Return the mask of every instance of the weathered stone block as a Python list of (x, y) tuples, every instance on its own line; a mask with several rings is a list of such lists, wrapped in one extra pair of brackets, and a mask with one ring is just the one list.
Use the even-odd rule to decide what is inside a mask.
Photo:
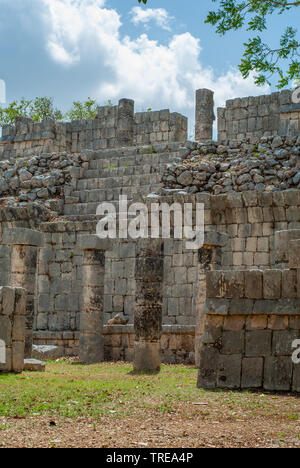
[(270, 356), (271, 352), (272, 332), (269, 330), (256, 330), (252, 331), (247, 331), (245, 341), (245, 355), (248, 357), (257, 357)]
[(252, 358), (243, 358), (242, 363), (242, 373), (241, 388), (259, 388), (263, 386), (263, 381), (264, 359), (261, 357), (254, 357)]
[(226, 388), (231, 389), (240, 388), (241, 384), (241, 372), (242, 354), (237, 354), (235, 355), (220, 355), (218, 365), (217, 382), (217, 386), (221, 388)]
[(230, 316), (225, 318), (224, 323), (224, 330), (231, 331), (242, 331), (245, 326), (246, 321), (246, 317), (241, 315), (237, 315), (235, 316)]
[(268, 318), (266, 315), (256, 316), (252, 316), (251, 315), (247, 317), (246, 324), (246, 328), (247, 330), (251, 330), (266, 329), (267, 327), (268, 322)]
[(264, 389), (272, 391), (287, 391), (291, 389), (292, 383), (292, 371), (293, 365), (292, 361), (290, 357), (281, 356), (279, 357), (270, 356), (265, 358), (264, 375)]
[(296, 270), (283, 270), (282, 273), (282, 297), (287, 298), (296, 298), (297, 296), (297, 274)]
[(220, 298), (224, 297), (224, 276), (222, 271), (209, 271), (206, 276), (206, 294), (208, 298)]
[(200, 355), (199, 368), (198, 379), (197, 384), (198, 388), (215, 388), (217, 385), (218, 365), (219, 361), (219, 357), (220, 357), (218, 349), (212, 346), (207, 345), (203, 345), (201, 349)]
[(222, 345), (221, 350), (220, 350), (222, 354), (242, 354), (244, 350), (244, 339), (245, 335), (244, 331), (224, 331), (222, 335)]
[(13, 228), (4, 230), (2, 240), (3, 244), (12, 245), (26, 245), (40, 247), (44, 245), (43, 233), (34, 230), (23, 228)]
[(282, 273), (280, 270), (266, 270), (263, 274), (263, 286), (264, 298), (267, 299), (278, 299), (281, 297), (281, 293)]
[(263, 275), (262, 271), (254, 270), (252, 271), (246, 271), (245, 274), (245, 297), (252, 299), (261, 299), (263, 296)]
[(294, 350), (292, 347), (292, 344), (295, 339), (299, 338), (299, 333), (296, 331), (287, 331), (281, 330), (283, 331), (274, 331), (273, 333), (272, 346), (272, 354), (275, 356), (291, 356)]
[(230, 301), (226, 299), (207, 299), (204, 306), (204, 313), (208, 314), (217, 315), (227, 315), (229, 311)]
[(224, 272), (224, 297), (229, 298), (242, 298), (244, 297), (245, 289), (245, 285), (244, 272), (242, 271), (228, 271)]
[(229, 314), (232, 315), (247, 315), (252, 314), (254, 301), (250, 299), (231, 299), (230, 301), (229, 310)]
[(298, 240), (291, 240), (289, 243), (289, 267), (292, 268), (300, 268), (300, 239)]

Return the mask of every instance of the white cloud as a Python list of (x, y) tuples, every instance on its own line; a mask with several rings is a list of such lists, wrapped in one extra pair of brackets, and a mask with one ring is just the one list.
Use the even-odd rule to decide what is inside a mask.
[(148, 8), (146, 9), (138, 6), (131, 9), (131, 13), (132, 17), (131, 21), (136, 25), (142, 24), (146, 25), (153, 20), (157, 25), (163, 29), (170, 31), (169, 23), (172, 18), (169, 15), (167, 11), (163, 8), (158, 8), (154, 9)]
[(70, 65), (74, 64), (80, 60), (80, 58), (78, 53), (75, 49), (73, 52), (69, 52), (61, 45), (55, 41), (49, 40), (47, 44), (47, 48), (50, 54), (54, 60), (63, 65), (69, 66)]
[(4, 80), (0, 79), (0, 103), (3, 104), (6, 102), (6, 85)]
[(120, 15), (114, 10), (105, 8), (105, 0), (43, 0), (47, 15), (45, 19), (47, 26), (47, 49), (53, 60), (65, 66), (78, 65), (83, 59), (85, 68), (87, 56), (99, 59), (99, 70), (105, 68), (105, 73), (99, 71), (98, 86), (94, 89), (87, 89), (86, 93), (95, 97), (101, 104), (109, 99), (115, 101), (123, 97), (135, 99), (137, 111), (148, 108), (159, 109), (168, 107), (189, 117), (192, 127), (194, 119), (194, 99), (195, 89), (208, 88), (215, 91), (215, 101), (217, 106), (224, 106), (225, 100), (235, 97), (261, 94), (268, 92), (268, 88), (259, 88), (254, 85), (253, 76), (244, 81), (237, 69), (230, 69), (218, 78), (211, 67), (203, 66), (200, 59), (201, 49), (200, 40), (188, 33), (170, 36), (169, 44), (163, 45), (144, 34), (133, 40), (129, 36), (121, 37), (120, 33), (121, 21)]

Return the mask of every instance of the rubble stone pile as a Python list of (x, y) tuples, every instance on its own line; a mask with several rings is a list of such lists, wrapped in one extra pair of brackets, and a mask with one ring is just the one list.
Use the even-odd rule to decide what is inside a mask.
[(263, 137), (259, 139), (248, 139), (244, 142), (236, 140), (231, 141), (226, 145), (211, 141), (195, 144), (188, 155), (184, 157), (181, 161), (177, 161), (168, 166), (162, 179), (165, 189), (180, 190), (188, 193), (207, 192), (217, 195), (221, 193), (250, 191), (255, 190), (260, 192), (267, 191), (275, 191), (300, 188), (300, 137), (286, 137), (277, 136), (273, 137)]

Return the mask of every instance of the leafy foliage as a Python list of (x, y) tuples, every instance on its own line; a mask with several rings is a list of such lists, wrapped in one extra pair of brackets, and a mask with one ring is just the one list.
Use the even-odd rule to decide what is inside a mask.
[(54, 107), (52, 98), (44, 97), (38, 97), (33, 100), (28, 100), (23, 98), (19, 101), (14, 101), (10, 103), (7, 107), (0, 107), (0, 126), (7, 124), (13, 124), (16, 117), (28, 117), (32, 119), (36, 122), (40, 122), (46, 118), (52, 118), (58, 121), (63, 120), (63, 114), (61, 111)]
[[(65, 114), (54, 106), (52, 98), (44, 97), (37, 97), (36, 99), (30, 100), (23, 98), (18, 101), (13, 101), (6, 107), (0, 107), (0, 127), (7, 124), (12, 125), (16, 117), (27, 117), (33, 119), (34, 122), (40, 122), (46, 118), (51, 118), (56, 121), (71, 120), (92, 119), (96, 117), (97, 113), (97, 105), (96, 101), (90, 98), (83, 102), (78, 101), (74, 101), (70, 110)], [(110, 101), (108, 105), (112, 105)]]
[(31, 101), (30, 108), (30, 112), (29, 117), (33, 119), (35, 122), (39, 122), (46, 118), (52, 118), (57, 121), (63, 120), (63, 113), (58, 109), (54, 107), (53, 100), (52, 98), (42, 97), (38, 97)]
[[(223, 35), (232, 30), (236, 30), (246, 27), (246, 30), (257, 34), (249, 39), (244, 45), (245, 47), (239, 68), (244, 78), (248, 77), (251, 71), (256, 71), (255, 83), (259, 85), (270, 84), (270, 78), (276, 74), (278, 77), (277, 87), (280, 88), (287, 86), (290, 80), (300, 80), (300, 43), (297, 38), (297, 30), (289, 25), (279, 38), (278, 46), (274, 48), (264, 42), (260, 34), (268, 29), (267, 20), (276, 13), (282, 15), (291, 9), (300, 7), (300, 1), (282, 0), (212, 0), (220, 5), (219, 7), (209, 13), (205, 22), (210, 24), (216, 28), (217, 34)], [(141, 3), (147, 4), (147, 0), (137, 0)]]
[(65, 116), (67, 120), (74, 120), (93, 119), (96, 117), (97, 113), (97, 106), (96, 101), (92, 99), (89, 97), (86, 101), (82, 102), (78, 101), (74, 101), (73, 104), (72, 108), (67, 112), (66, 116)]

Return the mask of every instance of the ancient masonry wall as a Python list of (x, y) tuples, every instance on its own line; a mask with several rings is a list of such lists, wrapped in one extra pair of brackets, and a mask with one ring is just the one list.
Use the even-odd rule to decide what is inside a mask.
[[(88, 234), (94, 234), (96, 230), (96, 221), (47, 223), (40, 226), (45, 236), (45, 247), (41, 249), (38, 265), (38, 302), (34, 336), (34, 344), (54, 344), (62, 347), (62, 354), (76, 354), (78, 345), (82, 282), (82, 252), (78, 247), (79, 237)], [(169, 240), (165, 244), (164, 264), (166, 273), (164, 280), (163, 322), (165, 326), (163, 330), (162, 344), (167, 362), (193, 361), (193, 340), (196, 311), (195, 299), (197, 295), (197, 252), (183, 252), (184, 246), (182, 241)], [(136, 245), (134, 241), (115, 242), (113, 250), (106, 252), (104, 287), (104, 318), (105, 356), (122, 359), (131, 355), (132, 349), (124, 351), (128, 348), (132, 348), (134, 336), (132, 327), (134, 316), (134, 309), (136, 289), (135, 277)], [(118, 313), (123, 313), (130, 325), (121, 327), (121, 334), (113, 327), (106, 327), (108, 321)], [(171, 341), (171, 349), (167, 348)]]
[[(295, 191), (263, 193), (250, 192), (213, 196), (207, 194), (187, 195), (174, 195), (155, 200), (171, 203), (176, 202), (191, 202), (196, 209), (196, 203), (205, 203), (205, 230), (226, 233), (229, 238), (227, 244), (217, 248), (218, 261), (215, 267), (227, 270), (266, 269), (276, 266), (283, 267), (288, 263), (278, 246), (282, 243), (277, 240), (274, 232), (288, 230), (292, 232), (300, 228), (300, 191)], [(77, 248), (79, 236), (96, 233), (96, 221), (66, 221), (57, 223), (43, 223), (40, 228), (45, 234), (45, 247), (40, 251), (38, 275), (38, 305), (35, 326), (35, 342), (55, 343), (65, 348), (66, 353), (72, 354), (72, 348), (78, 345), (78, 339), (80, 304), (80, 295), (82, 284), (82, 252)], [(199, 252), (186, 249), (185, 240), (165, 240), (164, 251), (163, 317), (163, 325), (170, 328), (163, 339), (164, 343), (173, 336), (171, 342), (178, 340), (179, 330), (190, 337), (182, 339), (189, 343), (185, 358), (189, 355), (196, 323), (199, 294)], [(114, 243), (114, 249), (106, 253), (104, 293), (104, 325), (118, 313), (123, 313), (132, 325), (135, 297), (135, 268), (136, 242), (128, 240)], [(120, 343), (128, 342), (131, 328), (124, 326), (122, 336), (112, 332), (113, 328), (105, 328), (106, 356), (111, 355), (108, 350), (108, 342), (119, 343), (117, 351), (110, 351), (115, 355), (125, 356), (125, 351)], [(173, 360), (180, 359), (171, 352)]]
[(85, 149), (90, 149), (94, 150), (156, 143), (180, 141), (184, 142), (187, 137), (187, 119), (178, 113), (172, 113), (168, 110), (134, 113), (134, 101), (122, 98), (117, 106), (109, 106), (99, 107), (96, 119), (73, 121), (69, 123), (57, 123), (51, 119), (47, 119), (40, 123), (35, 123), (29, 118), (17, 118), (14, 126), (7, 125), (3, 127), (0, 142), (0, 159), (12, 159), (29, 155), (67, 151), (75, 153)]
[[(0, 159), (13, 159), (20, 157), (45, 153), (62, 152), (75, 153), (87, 148), (93, 150), (160, 143), (165, 142), (184, 142), (187, 137), (187, 118), (177, 113), (172, 113), (167, 110), (134, 113), (134, 101), (127, 99), (121, 99), (117, 106), (107, 106), (99, 107), (96, 119), (57, 123), (48, 118), (41, 123), (34, 123), (30, 118), (17, 118), (14, 126), (7, 125), (3, 127), (0, 142)], [(246, 138), (276, 135), (297, 136), (300, 131), (300, 104), (292, 103), (292, 93), (289, 89), (278, 93), (255, 97), (249, 97), (227, 100), (226, 107), (217, 109), (218, 127), (218, 141), (223, 142), (234, 139), (242, 140)], [(200, 142), (212, 138), (212, 128), (215, 117), (214, 112), (213, 91), (202, 89), (196, 91), (195, 130), (195, 139)]]
[(250, 137), (258, 137), (276, 135), (297, 136), (300, 132), (300, 105), (292, 103), (292, 92), (288, 90), (282, 90), (284, 91), (256, 97), (249, 97), (233, 99), (226, 101), (226, 107), (217, 109), (218, 123), (218, 141), (221, 142), (234, 139), (243, 140)]
[(5, 286), (1, 286), (0, 289), (0, 372), (22, 372), (24, 365), (25, 324), (26, 304), (26, 298), (27, 294), (25, 289), (21, 288), (14, 288)]
[(206, 276), (207, 300), (205, 306), (206, 317), (200, 358), (198, 386), (209, 388), (263, 388), (270, 391), (300, 391), (300, 367), (292, 361), (292, 354), (295, 349), (294, 340), (299, 339), (300, 327), (299, 314), (300, 308), (299, 269), (294, 269), (255, 271), (216, 271), (208, 272)]

